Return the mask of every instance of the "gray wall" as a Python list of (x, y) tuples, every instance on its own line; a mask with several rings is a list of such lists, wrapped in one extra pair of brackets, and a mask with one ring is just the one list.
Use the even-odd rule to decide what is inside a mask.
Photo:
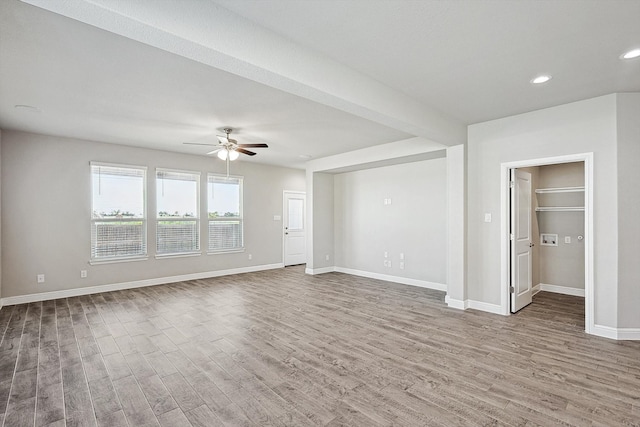
[[(283, 190), (305, 191), (305, 171), (261, 165), (240, 161), (232, 163), (231, 174), (244, 176), (245, 253), (206, 255), (206, 221), (201, 221), (202, 256), (155, 260), (155, 167), (161, 167), (197, 171), (201, 171), (201, 212), (205, 211), (206, 173), (225, 173), (224, 163), (212, 157), (197, 156), (4, 130), (2, 136), (1, 178), (2, 182), (2, 266), (3, 298), (35, 293), (174, 276), (178, 275), (254, 266), (282, 263), (282, 222), (273, 220), (273, 215), (282, 215)], [(147, 166), (149, 259), (145, 261), (95, 265), (89, 265), (90, 251), (90, 161), (131, 164)], [(36, 276), (39, 272), (47, 275), (45, 284), (36, 284)], [(79, 272), (84, 269), (88, 270), (88, 278), (81, 280)], [(248, 261), (248, 254), (254, 258)]]
[[(617, 199), (616, 94), (592, 99), (469, 126), (468, 159), (468, 294), (471, 300), (499, 305), (501, 296), (501, 223), (505, 214), (501, 208), (501, 163), (589, 152), (594, 152), (594, 258), (595, 323), (615, 327), (617, 323), (618, 283), (618, 219)], [(493, 214), (494, 221), (486, 224), (483, 220), (485, 212)]]
[[(534, 283), (540, 283), (575, 288), (584, 289), (585, 273), (585, 251), (584, 242), (577, 239), (578, 235), (584, 236), (585, 232), (584, 212), (537, 212), (536, 216), (540, 233), (551, 233), (558, 234), (558, 246), (543, 246), (538, 244), (539, 250), (539, 281)], [(579, 162), (553, 165), (539, 166), (538, 185), (534, 188), (550, 188), (584, 186), (584, 162)], [(584, 193), (551, 193), (551, 194), (537, 194), (537, 202), (542, 206), (584, 206)], [(571, 237), (571, 243), (565, 244), (565, 236)], [(539, 242), (539, 234), (537, 236)]]
[[(339, 174), (335, 176), (335, 242), (336, 266), (346, 268), (444, 284), (446, 280), (446, 191), (446, 158), (430, 160)], [(385, 250), (391, 263), (391, 268), (383, 265)], [(400, 253), (404, 254), (405, 269), (399, 269)], [(391, 199), (391, 205), (384, 205), (384, 199)]]
[[(0, 224), (1, 224), (2, 213), (1, 194), (2, 190), (1, 167), (2, 137), (3, 132), (0, 128)], [(2, 297), (2, 255), (2, 228), (0, 225), (0, 298)]]
[[(310, 267), (316, 269), (330, 267), (335, 265), (334, 260), (334, 175), (326, 173), (312, 172), (313, 202), (313, 220), (312, 224), (313, 230), (313, 265)], [(327, 254), (329, 257), (328, 261), (326, 258)]]
[(619, 94), (617, 99), (618, 123), (618, 153), (618, 231), (619, 241), (618, 258), (619, 306), (618, 327), (625, 327), (640, 328), (640, 207), (640, 92), (631, 94)]

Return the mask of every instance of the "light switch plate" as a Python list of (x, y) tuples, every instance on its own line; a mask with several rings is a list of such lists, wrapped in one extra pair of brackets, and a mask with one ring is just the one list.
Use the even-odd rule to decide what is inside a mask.
[(484, 222), (488, 223), (492, 222), (492, 217), (491, 213), (485, 213), (484, 216)]

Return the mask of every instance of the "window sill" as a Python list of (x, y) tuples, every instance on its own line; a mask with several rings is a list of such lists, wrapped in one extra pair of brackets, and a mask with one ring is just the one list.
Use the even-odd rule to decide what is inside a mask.
[(181, 253), (163, 254), (155, 255), (155, 259), (164, 259), (177, 258), (194, 257), (201, 256), (203, 252), (191, 252), (187, 253)]
[(217, 251), (207, 252), (207, 255), (229, 254), (237, 253), (241, 253), (245, 252), (245, 248), (241, 248), (239, 249), (225, 250)]
[(103, 259), (105, 260), (90, 260), (89, 263), (91, 265), (97, 265), (108, 264), (128, 262), (146, 261), (149, 258), (146, 256), (142, 257), (119, 258)]

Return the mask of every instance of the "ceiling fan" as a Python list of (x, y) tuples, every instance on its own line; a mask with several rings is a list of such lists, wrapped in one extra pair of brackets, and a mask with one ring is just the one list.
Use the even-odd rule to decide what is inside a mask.
[(256, 155), (256, 153), (252, 151), (246, 150), (246, 148), (268, 148), (268, 144), (262, 143), (238, 144), (237, 140), (230, 138), (230, 135), (233, 130), (232, 128), (224, 128), (225, 135), (217, 135), (218, 140), (218, 144), (212, 143), (186, 142), (183, 144), (194, 145), (213, 146), (217, 148), (205, 154), (209, 155), (216, 153), (221, 160), (228, 160), (232, 161), (237, 159), (240, 153), (252, 156)]
[(229, 162), (237, 159), (240, 153), (251, 156), (257, 155), (252, 151), (246, 150), (246, 148), (268, 148), (268, 144), (262, 143), (238, 144), (237, 140), (230, 138), (230, 135), (233, 130), (232, 128), (224, 128), (225, 135), (217, 135), (218, 140), (218, 144), (212, 143), (186, 142), (183, 144), (192, 145), (214, 146), (216, 148), (205, 154), (209, 155), (217, 153), (218, 158), (226, 162), (227, 177), (229, 177)]

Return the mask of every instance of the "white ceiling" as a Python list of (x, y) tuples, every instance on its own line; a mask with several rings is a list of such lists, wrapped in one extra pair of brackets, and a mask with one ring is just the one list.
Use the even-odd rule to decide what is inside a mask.
[[(316, 158), (418, 136), (449, 145), (464, 141), (465, 125), (614, 92), (640, 91), (640, 59), (622, 62), (618, 57), (626, 50), (640, 46), (640, 1), (407, 1), (354, 0), (338, 2), (327, 0), (164, 0), (75, 0), (0, 0), (0, 127), (197, 154), (208, 152), (206, 147), (185, 146), (181, 143), (205, 137), (226, 126), (237, 127), (239, 142), (266, 142), (271, 146), (250, 160), (266, 163), (302, 167), (304, 154)], [(538, 88), (528, 82), (539, 73), (550, 73), (554, 79)], [(41, 111), (36, 113), (13, 108), (20, 103), (35, 106)]]

